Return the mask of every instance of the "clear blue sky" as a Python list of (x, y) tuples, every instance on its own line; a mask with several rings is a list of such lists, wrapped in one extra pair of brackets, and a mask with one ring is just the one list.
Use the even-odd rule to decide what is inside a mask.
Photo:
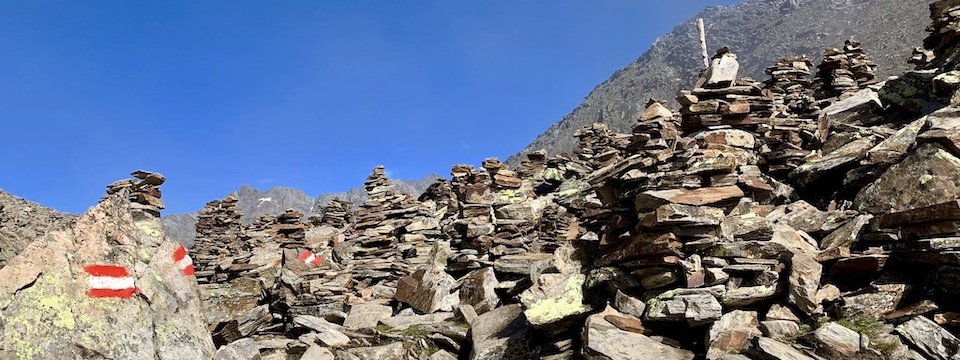
[(246, 184), (261, 188), (276, 186), (299, 187), (312, 195), (359, 186), (375, 164), (384, 164), (394, 178), (417, 178), (433, 172), (446, 176), (452, 163), (479, 164), (485, 156), (505, 157), (517, 151), (577, 105), (591, 89), (644, 52), (654, 40), (707, 5), (730, 4), (733, 0), (642, 1), (638, 0), (434, 1), (30, 1), (0, 2), (0, 188), (62, 211), (81, 212), (96, 202), (107, 184), (140, 167), (161, 172), (169, 178), (163, 188), (168, 214), (191, 211)]

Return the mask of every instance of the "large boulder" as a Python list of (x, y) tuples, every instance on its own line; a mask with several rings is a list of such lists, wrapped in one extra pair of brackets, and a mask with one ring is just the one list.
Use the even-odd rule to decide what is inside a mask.
[(752, 339), (761, 336), (761, 332), (759, 327), (758, 314), (753, 311), (748, 311), (736, 310), (725, 314), (716, 322), (712, 324), (707, 337), (708, 346), (707, 359), (719, 359), (725, 355), (740, 353), (748, 347)]
[(69, 230), (55, 231), (32, 243), (0, 270), (0, 334), (0, 359), (212, 359), (216, 350), (203, 317), (195, 277), (182, 274), (172, 255), (180, 245), (164, 236), (159, 218), (130, 202), (128, 190), (122, 190), (106, 199), (83, 215)]
[(960, 198), (960, 159), (939, 144), (928, 143), (921, 146), (899, 163), (892, 166), (881, 176), (858, 193), (855, 203), (859, 210), (876, 214), (901, 211), (929, 206), (941, 203), (947, 200)]
[(572, 318), (590, 311), (590, 307), (584, 303), (583, 287), (586, 277), (582, 274), (544, 274), (540, 275), (536, 284), (520, 295), (521, 303), (527, 308), (524, 312), (529, 323), (535, 326), (544, 326)]
[(516, 360), (538, 358), (540, 350), (537, 346), (532, 331), (523, 315), (523, 307), (519, 304), (513, 304), (497, 308), (480, 316), (472, 322), (471, 327), (473, 347), (470, 356), (471, 360), (514, 359)]

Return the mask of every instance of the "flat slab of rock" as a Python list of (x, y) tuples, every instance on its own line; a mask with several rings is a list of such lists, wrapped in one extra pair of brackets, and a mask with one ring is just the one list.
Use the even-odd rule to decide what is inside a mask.
[(621, 315), (610, 307), (603, 312), (592, 315), (587, 319), (583, 333), (583, 354), (585, 359), (592, 360), (642, 360), (653, 359), (676, 360), (688, 360), (694, 358), (694, 354), (687, 350), (681, 349), (664, 344), (642, 334), (622, 330), (605, 319), (606, 315)]
[(814, 360), (814, 358), (809, 356), (789, 345), (773, 339), (765, 337), (758, 338), (755, 346), (758, 352), (762, 355), (764, 359), (783, 360)]
[(406, 351), (402, 343), (398, 342), (374, 347), (366, 347), (349, 349), (347, 352), (362, 360), (403, 360), (407, 359), (406, 355)]
[(383, 305), (368, 303), (355, 305), (351, 309), (343, 324), (343, 327), (354, 330), (376, 327), (380, 321), (389, 318), (393, 315), (393, 311), (391, 307)]
[(856, 197), (855, 204), (859, 210), (876, 214), (902, 211), (926, 207), (941, 203), (945, 200), (960, 198), (960, 159), (937, 144), (924, 144), (899, 163), (890, 167), (876, 180), (861, 190)]
[(256, 342), (249, 338), (245, 338), (233, 342), (224, 346), (218, 350), (212, 360), (260, 360), (261, 358), (259, 349)]
[(834, 170), (853, 164), (863, 158), (871, 148), (872, 148), (879, 142), (880, 138), (876, 136), (872, 135), (851, 142), (825, 155), (819, 159), (807, 162), (797, 168), (791, 173), (791, 177), (795, 179), (801, 186), (807, 186), (827, 175), (834, 173)]
[(815, 351), (818, 355), (833, 359), (858, 358), (858, 354), (867, 349), (861, 349), (861, 334), (834, 322), (830, 322), (820, 327), (810, 334), (804, 337), (814, 345)]
[(918, 316), (896, 327), (897, 332), (901, 335), (917, 348), (926, 356), (932, 359), (938, 359), (942, 360), (953, 359), (960, 355), (960, 339), (941, 327), (931, 320), (921, 316)]
[(647, 310), (645, 315), (645, 319), (653, 321), (686, 321), (689, 325), (694, 326), (706, 324), (720, 319), (722, 312), (722, 307), (719, 301), (713, 295), (705, 294), (685, 294), (668, 297), (651, 299), (647, 303)]
[(744, 193), (738, 186), (724, 186), (722, 187), (710, 187), (694, 189), (685, 189), (653, 190), (644, 192), (638, 195), (635, 199), (635, 205), (638, 211), (648, 211), (653, 210), (663, 205), (672, 203), (677, 204), (699, 206), (722, 203), (735, 200), (743, 197)]

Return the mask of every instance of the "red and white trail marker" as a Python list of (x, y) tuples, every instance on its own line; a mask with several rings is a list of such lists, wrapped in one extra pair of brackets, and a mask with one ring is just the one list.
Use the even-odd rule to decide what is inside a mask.
[(182, 274), (185, 276), (192, 276), (195, 274), (195, 270), (192, 259), (187, 253), (186, 249), (181, 245), (173, 252), (173, 259), (180, 269)]
[(89, 273), (88, 282), (90, 288), (87, 294), (89, 297), (100, 298), (130, 298), (139, 293), (139, 289), (135, 285), (135, 278), (130, 275), (126, 268), (120, 266), (108, 265), (89, 265), (84, 268), (85, 272)]
[(304, 250), (304, 251), (300, 253), (299, 258), (302, 261), (306, 264), (316, 266), (320, 265), (323, 261), (321, 257), (308, 250)]

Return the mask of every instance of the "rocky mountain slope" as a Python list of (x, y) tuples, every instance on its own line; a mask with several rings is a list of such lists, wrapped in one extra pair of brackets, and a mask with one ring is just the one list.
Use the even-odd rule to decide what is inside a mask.
[(76, 220), (76, 216), (62, 213), (25, 200), (14, 196), (0, 189), (0, 267), (29, 245), (34, 240), (51, 231), (66, 228)]
[(362, 186), (367, 199), (353, 207), (331, 200), (312, 218), (292, 209), (244, 224), (238, 195), (208, 202), (197, 215), (196, 242), (189, 252), (164, 236), (159, 217), (162, 175), (143, 171), (107, 187), (107, 197), (65, 230), (38, 237), (0, 270), (0, 359), (42, 359), (407, 360), (583, 359), (590, 360), (735, 360), (960, 359), (960, 161), (960, 0), (939, 0), (929, 7), (931, 31), (909, 58), (914, 69), (880, 82), (870, 51), (853, 38), (830, 45), (820, 61), (802, 57), (778, 58), (762, 79), (743, 78), (734, 48), (717, 50), (708, 69), (676, 98), (678, 106), (650, 100), (627, 132), (617, 132), (600, 122), (577, 129), (574, 155), (530, 153), (515, 168), (488, 157), (477, 165), (452, 165), (449, 180), (435, 180), (418, 198), (400, 191), (382, 167), (375, 167)]
[[(307, 216), (314, 214), (319, 209), (335, 198), (357, 204), (363, 203), (368, 195), (360, 188), (356, 188), (340, 193), (324, 193), (315, 198), (296, 188), (282, 187), (275, 187), (262, 191), (245, 184), (233, 193), (238, 199), (237, 205), (244, 215), (241, 219), (242, 223), (247, 224), (264, 215), (278, 215), (289, 209), (293, 209)], [(196, 235), (195, 228), (197, 221), (197, 212), (190, 213), (165, 215), (162, 219), (165, 232), (170, 237), (186, 245), (191, 245)], [(420, 194), (440, 176), (433, 174), (417, 180), (397, 180), (397, 188), (401, 191), (416, 196)]]
[[(710, 51), (725, 45), (737, 50), (742, 74), (757, 79), (764, 78), (763, 70), (777, 58), (798, 55), (806, 55), (818, 59), (823, 48), (835, 46), (855, 34), (874, 58), (881, 76), (897, 74), (910, 68), (906, 62), (914, 45), (920, 43), (927, 23), (926, 0), (796, 0), (796, 8), (787, 0), (746, 0), (736, 5), (711, 7), (696, 15), (705, 19)], [(643, 106), (650, 97), (672, 100), (682, 88), (689, 88), (702, 67), (698, 39), (694, 21), (690, 19), (659, 39), (638, 59), (615, 73), (591, 92), (577, 108), (546, 130), (522, 151), (507, 161), (515, 166), (524, 153), (544, 148), (548, 153), (571, 152), (576, 148), (576, 140), (571, 136), (574, 131), (595, 122), (605, 123), (614, 131), (627, 131), (643, 110)]]

